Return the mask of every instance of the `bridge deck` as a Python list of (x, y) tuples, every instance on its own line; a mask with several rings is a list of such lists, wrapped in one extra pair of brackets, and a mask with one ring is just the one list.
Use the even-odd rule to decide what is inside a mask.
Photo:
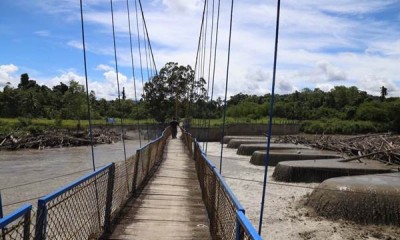
[(178, 139), (171, 139), (167, 144), (164, 153), (164, 159), (159, 168), (142, 192), (139, 198), (131, 200), (123, 210), (119, 223), (109, 239), (210, 239), (208, 219), (207, 214), (201, 196), (201, 192), (197, 177), (195, 170), (194, 161), (190, 159), (189, 154), (182, 141)]

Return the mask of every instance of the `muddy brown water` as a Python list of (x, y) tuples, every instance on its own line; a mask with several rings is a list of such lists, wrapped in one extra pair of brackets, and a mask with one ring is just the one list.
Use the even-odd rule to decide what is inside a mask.
[[(0, 187), (3, 203), (4, 215), (18, 208), (23, 204), (30, 203), (37, 206), (37, 198), (50, 193), (83, 176), (93, 171), (92, 167), (91, 146), (85, 146), (83, 147), (57, 148), (37, 150), (0, 151)], [(112, 162), (124, 161), (123, 145), (121, 141), (113, 144), (98, 145), (94, 147), (95, 164), (98, 168)], [(140, 145), (138, 140), (125, 140), (127, 157), (133, 155)], [(40, 182), (33, 183), (47, 178), (51, 179)], [(67, 175), (62, 178), (57, 176)], [(142, 145), (148, 142), (142, 142)]]

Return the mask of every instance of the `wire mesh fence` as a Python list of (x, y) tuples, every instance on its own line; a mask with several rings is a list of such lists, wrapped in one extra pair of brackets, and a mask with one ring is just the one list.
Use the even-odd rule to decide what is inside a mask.
[(21, 239), (26, 240), (31, 238), (31, 219), (32, 205), (24, 205), (24, 206), (15, 211), (10, 215), (0, 219), (0, 239), (3, 240), (7, 239), (8, 240), (19, 240)]
[(106, 213), (105, 212), (107, 201), (109, 179), (112, 178), (113, 164), (103, 168), (52, 194), (38, 200), (38, 209), (35, 239), (93, 239), (97, 238), (101, 235)]
[(186, 144), (189, 150), (193, 149), (192, 151), (200, 186), (202, 190), (202, 196), (210, 221), (210, 232), (213, 239), (261, 239), (261, 238), (244, 214), (244, 209), (226, 183), (215, 167), (202, 151), (197, 141), (188, 133), (184, 132), (183, 136), (183, 140)]
[(120, 210), (137, 189), (143, 185), (154, 167), (161, 162), (164, 148), (167, 140), (170, 135), (169, 129), (166, 129), (160, 137), (137, 151), (137, 153), (129, 158), (124, 162), (112, 163), (80, 179), (57, 191), (39, 199), (38, 202), (37, 211), (33, 211), (31, 205), (26, 206), (3, 218), (0, 218), (0, 240), (21, 239), (25, 240), (32, 239), (38, 240), (47, 239), (98, 239), (107, 235), (110, 231), (111, 225), (117, 216)]
[[(160, 163), (165, 145), (170, 133), (167, 129), (159, 139), (151, 142), (137, 151), (135, 155), (123, 162), (113, 163), (106, 166), (55, 192), (39, 199), (37, 211), (32, 211), (32, 205), (27, 207), (4, 218), (0, 219), (0, 240), (7, 239), (97, 239), (107, 234), (113, 221), (121, 208), (135, 191), (143, 186), (156, 165)], [(261, 239), (244, 214), (244, 210), (212, 163), (207, 158), (201, 150), (197, 142), (190, 135), (185, 133), (183, 139), (194, 158), (199, 181), (202, 191), (202, 195), (210, 220), (210, 231), (213, 239)]]

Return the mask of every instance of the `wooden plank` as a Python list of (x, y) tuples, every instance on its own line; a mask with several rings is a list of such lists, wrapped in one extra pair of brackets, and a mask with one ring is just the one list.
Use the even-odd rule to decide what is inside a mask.
[(191, 159), (182, 141), (178, 139), (170, 139), (165, 149), (163, 162), (148, 184), (143, 190), (138, 198), (131, 200), (122, 211), (119, 222), (114, 231), (109, 239), (117, 240), (121, 239), (211, 239), (207, 213), (203, 203), (200, 187), (197, 178), (193, 159)]

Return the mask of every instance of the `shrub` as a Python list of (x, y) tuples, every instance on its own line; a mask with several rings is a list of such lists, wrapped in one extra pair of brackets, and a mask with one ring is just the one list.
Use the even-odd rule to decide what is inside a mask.
[(301, 131), (306, 133), (319, 134), (325, 133), (326, 134), (357, 134), (364, 133), (383, 132), (389, 130), (389, 124), (373, 122), (371, 121), (351, 121), (347, 120), (331, 119), (327, 120), (323, 119), (321, 120), (310, 120), (302, 122)]
[(18, 127), (24, 128), (30, 126), (32, 124), (32, 120), (29, 118), (18, 118), (18, 123), (15, 125)]

